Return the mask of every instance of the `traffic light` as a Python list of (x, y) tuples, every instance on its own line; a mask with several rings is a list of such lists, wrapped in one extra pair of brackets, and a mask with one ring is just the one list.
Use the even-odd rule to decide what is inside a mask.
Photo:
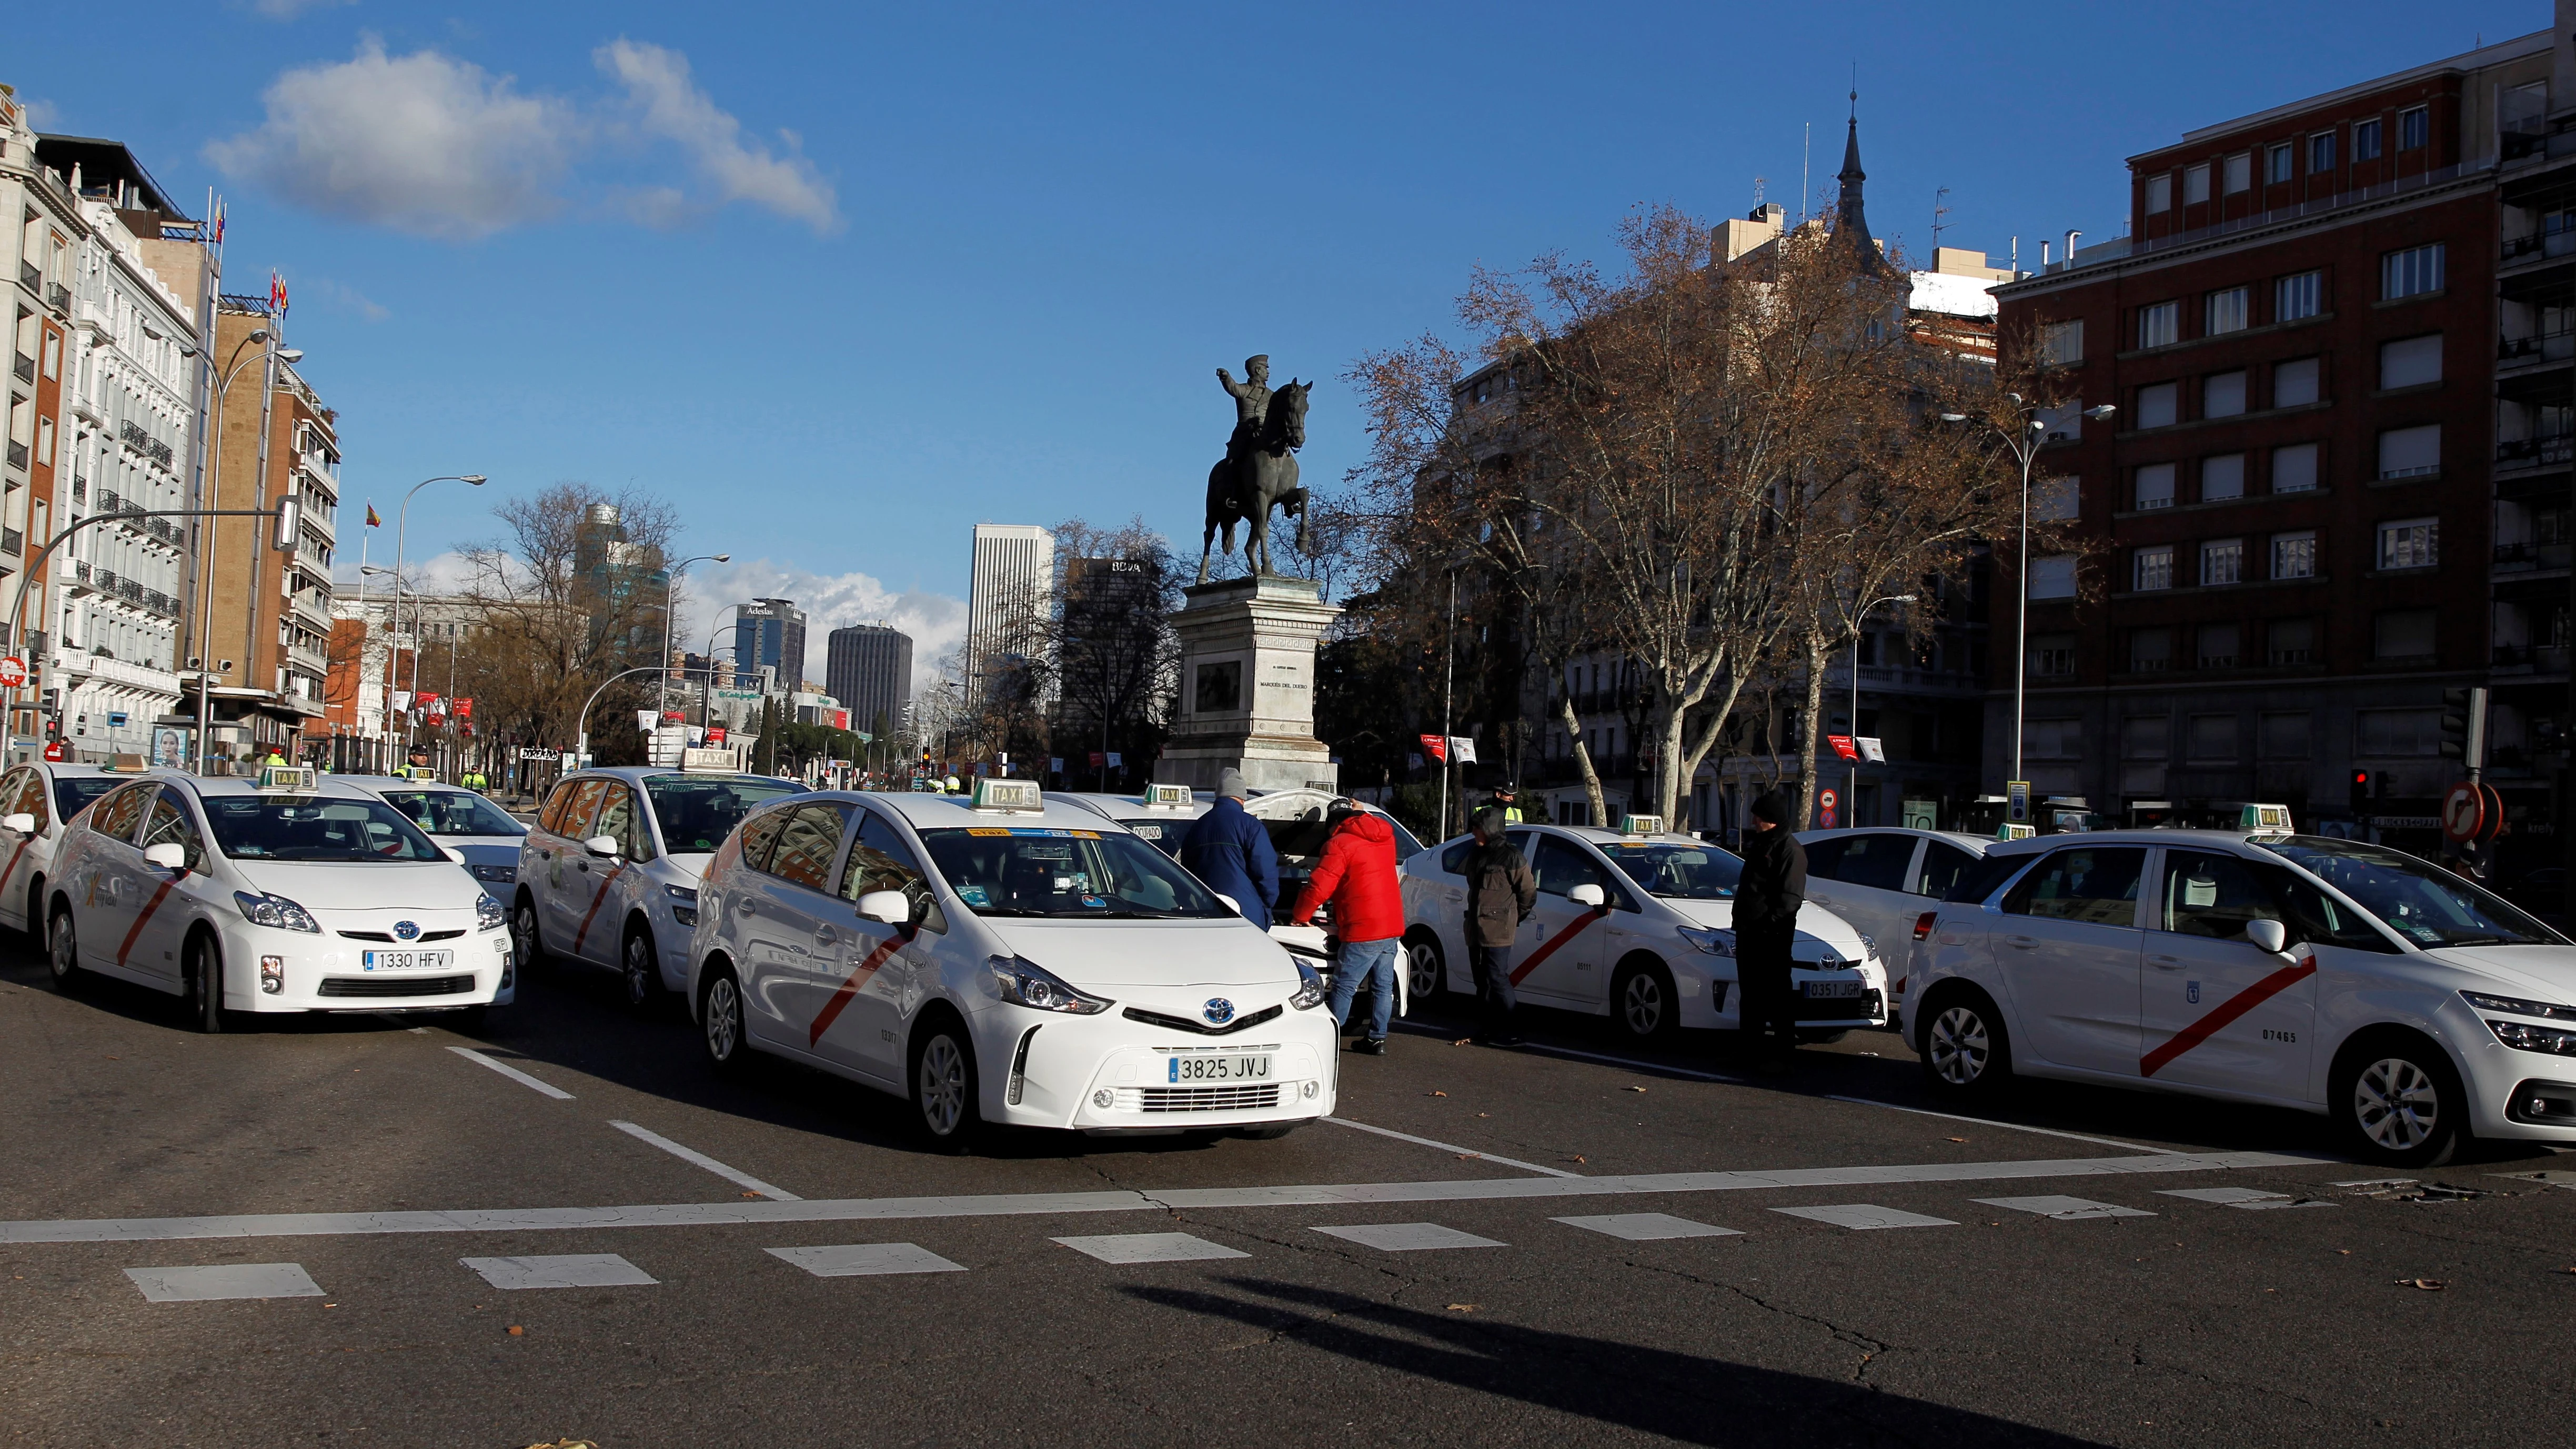
[(2351, 772), (2349, 801), (2352, 812), (2357, 816), (2367, 807), (2372, 774), (2367, 770), (2357, 769)]
[(2444, 691), (2438, 752), (2444, 758), (2460, 761), (2473, 772), (2482, 766), (2487, 692), (2484, 688), (2453, 688)]

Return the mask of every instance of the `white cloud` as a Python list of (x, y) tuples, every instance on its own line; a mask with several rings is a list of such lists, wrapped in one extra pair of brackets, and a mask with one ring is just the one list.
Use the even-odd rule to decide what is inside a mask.
[[(710, 630), (731, 624), (733, 606), (757, 598), (788, 598), (808, 615), (805, 677), (819, 687), (824, 677), (830, 630), (853, 624), (884, 624), (912, 637), (915, 695), (938, 679), (938, 662), (964, 641), (968, 605), (963, 599), (919, 590), (894, 591), (866, 573), (826, 575), (765, 559), (722, 565), (703, 565), (690, 570), (682, 619), (691, 633), (686, 649), (704, 651)], [(731, 642), (726, 638), (717, 640), (721, 649)]]
[(263, 18), (279, 21), (290, 21), (314, 11), (356, 4), (358, 0), (248, 0), (246, 8)]
[(299, 285), (308, 286), (336, 309), (351, 313), (370, 323), (384, 321), (392, 315), (389, 309), (367, 297), (353, 288), (326, 277)]
[(827, 232), (839, 223), (834, 190), (807, 159), (795, 153), (798, 139), (791, 132), (781, 132), (789, 154), (777, 155), (756, 142), (746, 142), (740, 120), (717, 107), (707, 93), (693, 84), (687, 59), (677, 51), (621, 38), (593, 52), (596, 65), (624, 85), (640, 131), (678, 145), (713, 192), (716, 205), (742, 200)]
[(511, 79), (429, 50), (389, 58), (379, 40), (369, 36), (351, 61), (289, 70), (264, 95), (268, 119), (259, 129), (208, 144), (206, 156), (229, 176), (256, 182), (314, 210), (420, 235), (463, 240), (550, 215), (561, 206), (557, 191), (587, 128), (577, 110), (560, 100), (518, 93)]

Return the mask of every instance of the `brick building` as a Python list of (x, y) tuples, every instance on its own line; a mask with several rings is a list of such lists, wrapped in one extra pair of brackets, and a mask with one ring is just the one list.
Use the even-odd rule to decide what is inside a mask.
[[(1986, 775), (2009, 776), (2013, 668), (2027, 670), (2025, 775), (2041, 793), (2081, 794), (2106, 813), (2137, 818), (2249, 799), (2289, 801), (2303, 826), (2340, 821), (2410, 849), (2436, 851), (2435, 802), (2459, 768), (2436, 753), (2445, 688), (2496, 683), (2491, 760), (2528, 853), (2551, 833), (2553, 746), (2566, 711), (2567, 292), (2576, 270), (2547, 255), (2555, 221), (2522, 170), (2555, 167), (2542, 129), (2553, 87), (2570, 98), (2569, 0), (2561, 0), (2557, 46), (2545, 31), (2201, 129), (2131, 159), (2129, 234), (1997, 289), (2007, 345), (2031, 345), (2074, 386), (2080, 405), (2116, 404), (2108, 423), (2053, 413), (2033, 492), (2037, 515), (2076, 522), (2084, 550), (2031, 561), (2028, 655), (1994, 658)], [(2356, 810), (2350, 770), (2374, 782)]]

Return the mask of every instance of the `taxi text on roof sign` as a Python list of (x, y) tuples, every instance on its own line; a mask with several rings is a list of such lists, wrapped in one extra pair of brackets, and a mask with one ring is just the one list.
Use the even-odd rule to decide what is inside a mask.
[(2250, 803), (2243, 806), (2240, 812), (2239, 827), (2250, 831), (2287, 832), (2294, 830), (2290, 809), (2286, 805)]
[(988, 777), (978, 777), (974, 788), (972, 808), (979, 811), (1041, 812), (1044, 807), (1042, 795), (1037, 781)]
[(741, 769), (737, 753), (730, 748), (687, 747), (681, 751), (681, 768), (684, 773), (737, 773)]
[(1145, 803), (1151, 808), (1187, 809), (1195, 804), (1194, 793), (1190, 786), (1183, 784), (1153, 784), (1148, 786)]
[(319, 790), (319, 772), (314, 766), (268, 765), (262, 767), (255, 788), (264, 792), (309, 793)]
[(1634, 836), (1652, 836), (1664, 833), (1664, 822), (1662, 816), (1629, 814), (1622, 819), (1622, 834)]

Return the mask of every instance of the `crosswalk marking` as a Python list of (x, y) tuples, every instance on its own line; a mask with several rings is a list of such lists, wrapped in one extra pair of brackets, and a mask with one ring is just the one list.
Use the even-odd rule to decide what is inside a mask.
[(2234, 1187), (2178, 1190), (2161, 1190), (2161, 1195), (2249, 1210), (2333, 1207), (2333, 1203), (2311, 1200), (2294, 1200), (2287, 1194)]
[(1154, 1233), (1146, 1234), (1054, 1237), (1050, 1240), (1106, 1263), (1131, 1264), (1249, 1258), (1250, 1254), (1184, 1233)]
[(1311, 1230), (1383, 1251), (1397, 1252), (1508, 1246), (1503, 1243), (1427, 1222), (1316, 1227)]
[(1955, 1221), (1868, 1204), (1849, 1204), (1811, 1207), (1774, 1207), (1774, 1212), (1855, 1230), (1865, 1230), (1958, 1225)]
[(2155, 1214), (2141, 1210), (2064, 1195), (2044, 1195), (2040, 1196), (1972, 1199), (1981, 1204), (2039, 1215), (2059, 1220), (2076, 1220), (2123, 1217), (2151, 1217)]
[(764, 1251), (819, 1277), (964, 1272), (965, 1267), (911, 1243), (891, 1243), (769, 1248)]
[(270, 1263), (136, 1268), (123, 1270), (150, 1303), (324, 1296), (322, 1290), (299, 1263)]
[(1554, 1217), (1551, 1221), (1629, 1241), (1654, 1241), (1698, 1237), (1742, 1235), (1739, 1230), (1711, 1225), (1661, 1213), (1635, 1213), (1603, 1215)]
[(467, 1257), (458, 1261), (483, 1277), (492, 1287), (503, 1290), (655, 1285), (658, 1281), (615, 1253), (510, 1257)]

